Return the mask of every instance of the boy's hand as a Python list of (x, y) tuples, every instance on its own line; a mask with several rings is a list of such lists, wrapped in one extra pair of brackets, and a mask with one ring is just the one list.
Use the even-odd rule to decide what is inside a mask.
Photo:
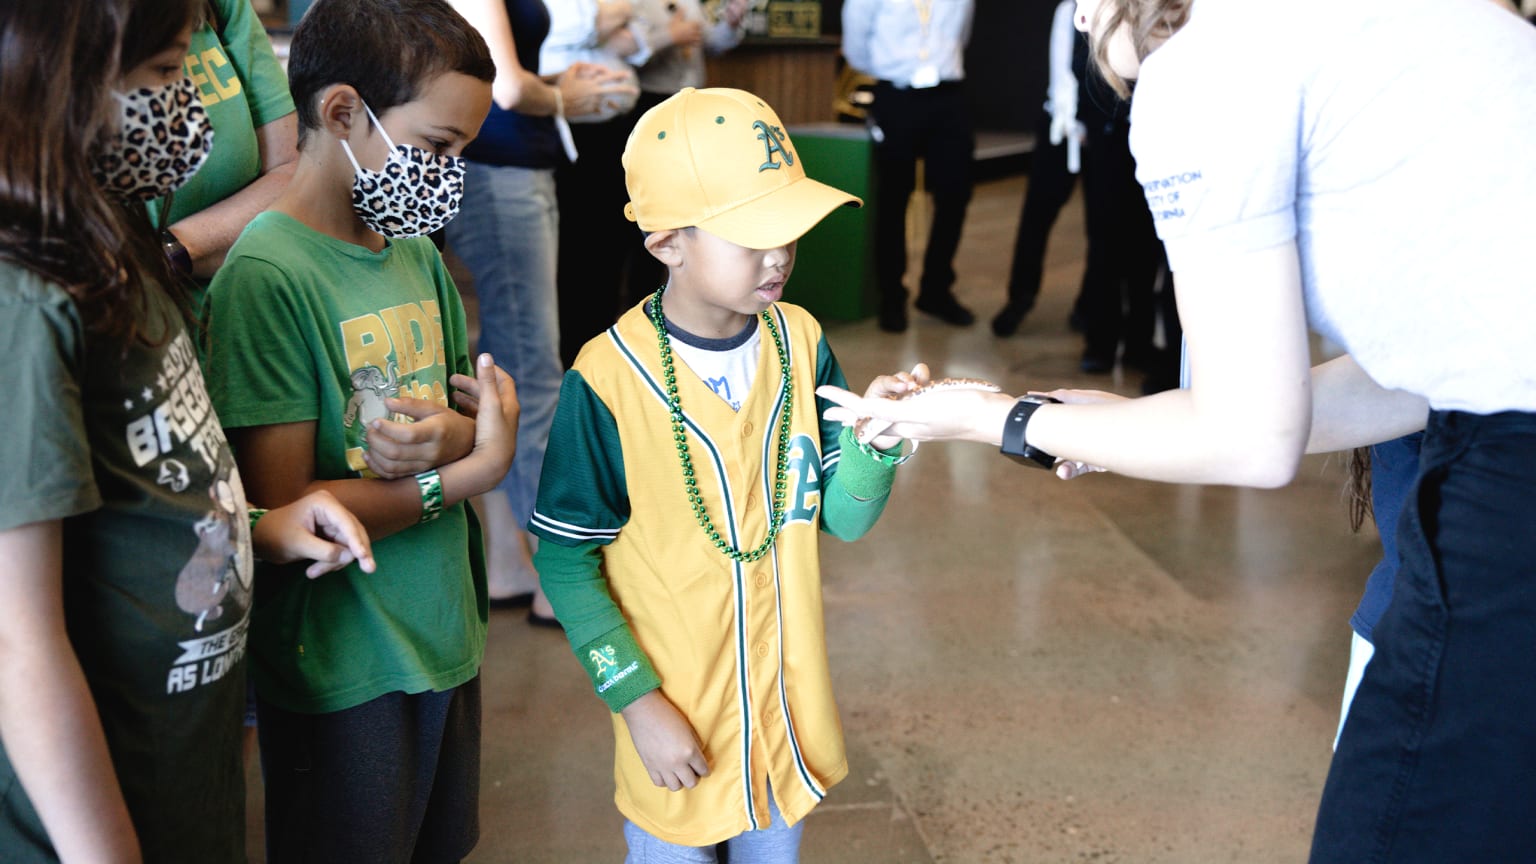
[(365, 439), (367, 445), (362, 457), (372, 472), (383, 479), (393, 479), (412, 475), (456, 461), (472, 451), (476, 426), (473, 418), (431, 401), (412, 398), (389, 398), (384, 402), (390, 411), (412, 417), (417, 422), (407, 423), (378, 419), (371, 424)]
[[(478, 419), (482, 382), (479, 377), (455, 374), (450, 377), (449, 382), (454, 389), (451, 399), (462, 414), (472, 419)], [(515, 433), (520, 407), (516, 404), (515, 387), (509, 391), (502, 384), (512, 387), (515, 383), (505, 371), (493, 365), (500, 394), (510, 392), (512, 396), (510, 403), (511, 415), (506, 414), (510, 402), (505, 395), (502, 396), (502, 410)], [(481, 374), (477, 368), (476, 375)]]
[(454, 401), (474, 416), (475, 427), (472, 451), (458, 462), (470, 476), (468, 488), (462, 492), (463, 499), (496, 487), (510, 467), (516, 448), (516, 435), (520, 409), (513, 380), (505, 371), (496, 366), (490, 354), (481, 353), (476, 360), (476, 378), (456, 374), (449, 379), (456, 391)]
[(710, 773), (700, 742), (688, 721), (659, 690), (652, 690), (625, 707), (621, 712), (635, 747), (654, 784), (675, 791), (694, 788), (699, 780)]
[[(866, 399), (882, 398), (887, 399), (897, 399), (931, 382), (930, 370), (925, 364), (919, 363), (909, 372), (899, 371), (890, 375), (879, 376), (872, 380), (864, 395)], [(894, 435), (885, 434), (876, 436), (867, 442), (869, 446), (877, 450), (884, 451), (896, 446), (904, 439)]]
[(326, 573), (341, 569), (356, 561), (364, 572), (374, 572), (375, 565), (367, 532), (355, 516), (327, 491), (318, 491), (306, 495), (288, 505), (273, 509), (259, 519), (251, 529), (252, 544), (258, 558), (276, 564), (308, 559), (314, 562), (306, 570), (306, 575), (312, 579)]

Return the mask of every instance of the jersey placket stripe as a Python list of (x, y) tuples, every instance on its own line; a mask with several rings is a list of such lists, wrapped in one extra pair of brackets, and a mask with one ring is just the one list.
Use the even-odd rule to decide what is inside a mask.
[[(742, 720), (742, 776), (745, 811), (753, 830), (762, 830), (755, 812), (755, 804), (751, 781), (751, 752), (753, 729), (747, 662), (746, 627), (744, 603), (744, 571), (740, 562), (733, 562), (733, 586), (736, 622), (736, 647), (740, 709)], [(725, 513), (724, 521), (732, 546), (740, 547), (734, 504), (724, 458), (720, 450), (699, 425), (684, 410), (683, 422), (705, 448), (715, 468), (720, 486), (719, 491)], [(623, 339), (616, 326), (609, 329), (608, 335), (639, 378), (643, 381), (665, 409), (670, 411), (665, 388), (645, 367)]]
[[(795, 730), (787, 695), (783, 674), (784, 668), (782, 603), (779, 601), (777, 622), (779, 634), (778, 672), (778, 691), (781, 715), (797, 771), (808, 792), (819, 802), (824, 798), (826, 793), (812, 775), (804, 759)], [(777, 550), (772, 554), (776, 602), (778, 602), (781, 589), (780, 571)]]
[(740, 708), (742, 723), (741, 778), (745, 811), (753, 830), (760, 830), (761, 826), (756, 817), (751, 771), (751, 757), (753, 726), (750, 698), (745, 606), (744, 601), (744, 570), (741, 562), (733, 562), (736, 625), (736, 646)]
[[(781, 578), (778, 550), (776, 547), (771, 554), (774, 581), (776, 622), (778, 642), (777, 686), (781, 717), (797, 771), (808, 792), (819, 802), (825, 797), (825, 792), (815, 780), (804, 760), (794, 727), (784, 681), (784, 631)], [(762, 453), (765, 499), (771, 502), (773, 493), (773, 474), (776, 463), (776, 451), (770, 446), (771, 436), (765, 436)], [(788, 325), (781, 310), (775, 307), (774, 311), (779, 323), (791, 369), (795, 368), (792, 341), (789, 337)], [(784, 410), (786, 392), (781, 381), (778, 397), (770, 419), (769, 430), (777, 429)], [(769, 507), (769, 520), (773, 512)]]

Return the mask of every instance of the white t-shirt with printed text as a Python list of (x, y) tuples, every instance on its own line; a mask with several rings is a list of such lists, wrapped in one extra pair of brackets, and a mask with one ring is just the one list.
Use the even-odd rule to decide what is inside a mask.
[(1536, 411), (1536, 273), (1526, 244), (1536, 211), (1536, 29), (1488, 0), (1298, 0), (1276, 5), (1237, 0), (1198, 0), (1185, 27), (1144, 61), (1133, 104), (1131, 142), (1147, 197), (1174, 271), (1221, 255), (1255, 251), (1293, 240), (1297, 243), (1309, 322), (1315, 330), (1345, 347), (1380, 385), (1424, 395), (1435, 409), (1490, 413), (1506, 410)]

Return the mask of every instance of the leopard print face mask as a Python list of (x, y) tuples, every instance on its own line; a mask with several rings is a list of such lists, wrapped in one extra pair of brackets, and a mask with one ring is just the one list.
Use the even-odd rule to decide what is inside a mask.
[(118, 129), (112, 145), (97, 158), (93, 171), (97, 181), (109, 192), (126, 200), (141, 201), (161, 197), (184, 185), (201, 166), (211, 149), (214, 133), (194, 82), (184, 77), (173, 83), (157, 88), (142, 88), (126, 94), (116, 93), (121, 110)]
[(354, 168), (353, 209), (369, 228), (388, 238), (407, 238), (427, 235), (442, 228), (457, 215), (463, 198), (465, 166), (462, 158), (436, 155), (417, 147), (394, 144), (375, 115), (365, 104), (365, 111), (390, 148), (385, 165), (378, 171), (363, 168), (358, 163), (347, 141), (340, 142)]

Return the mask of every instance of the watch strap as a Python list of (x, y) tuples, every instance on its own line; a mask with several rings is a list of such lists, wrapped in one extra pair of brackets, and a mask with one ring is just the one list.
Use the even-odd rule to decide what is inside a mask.
[(1049, 470), (1054, 468), (1057, 457), (1027, 443), (1026, 434), (1028, 423), (1034, 412), (1043, 404), (1059, 404), (1061, 400), (1043, 396), (1031, 396), (1019, 399), (1010, 411), (1003, 430), (1000, 449), (1002, 454), (1017, 462)]
[(192, 276), (193, 266), (190, 254), (184, 245), (170, 230), (166, 229), (161, 231), (161, 239), (164, 252), (172, 266), (173, 271), (184, 276)]

